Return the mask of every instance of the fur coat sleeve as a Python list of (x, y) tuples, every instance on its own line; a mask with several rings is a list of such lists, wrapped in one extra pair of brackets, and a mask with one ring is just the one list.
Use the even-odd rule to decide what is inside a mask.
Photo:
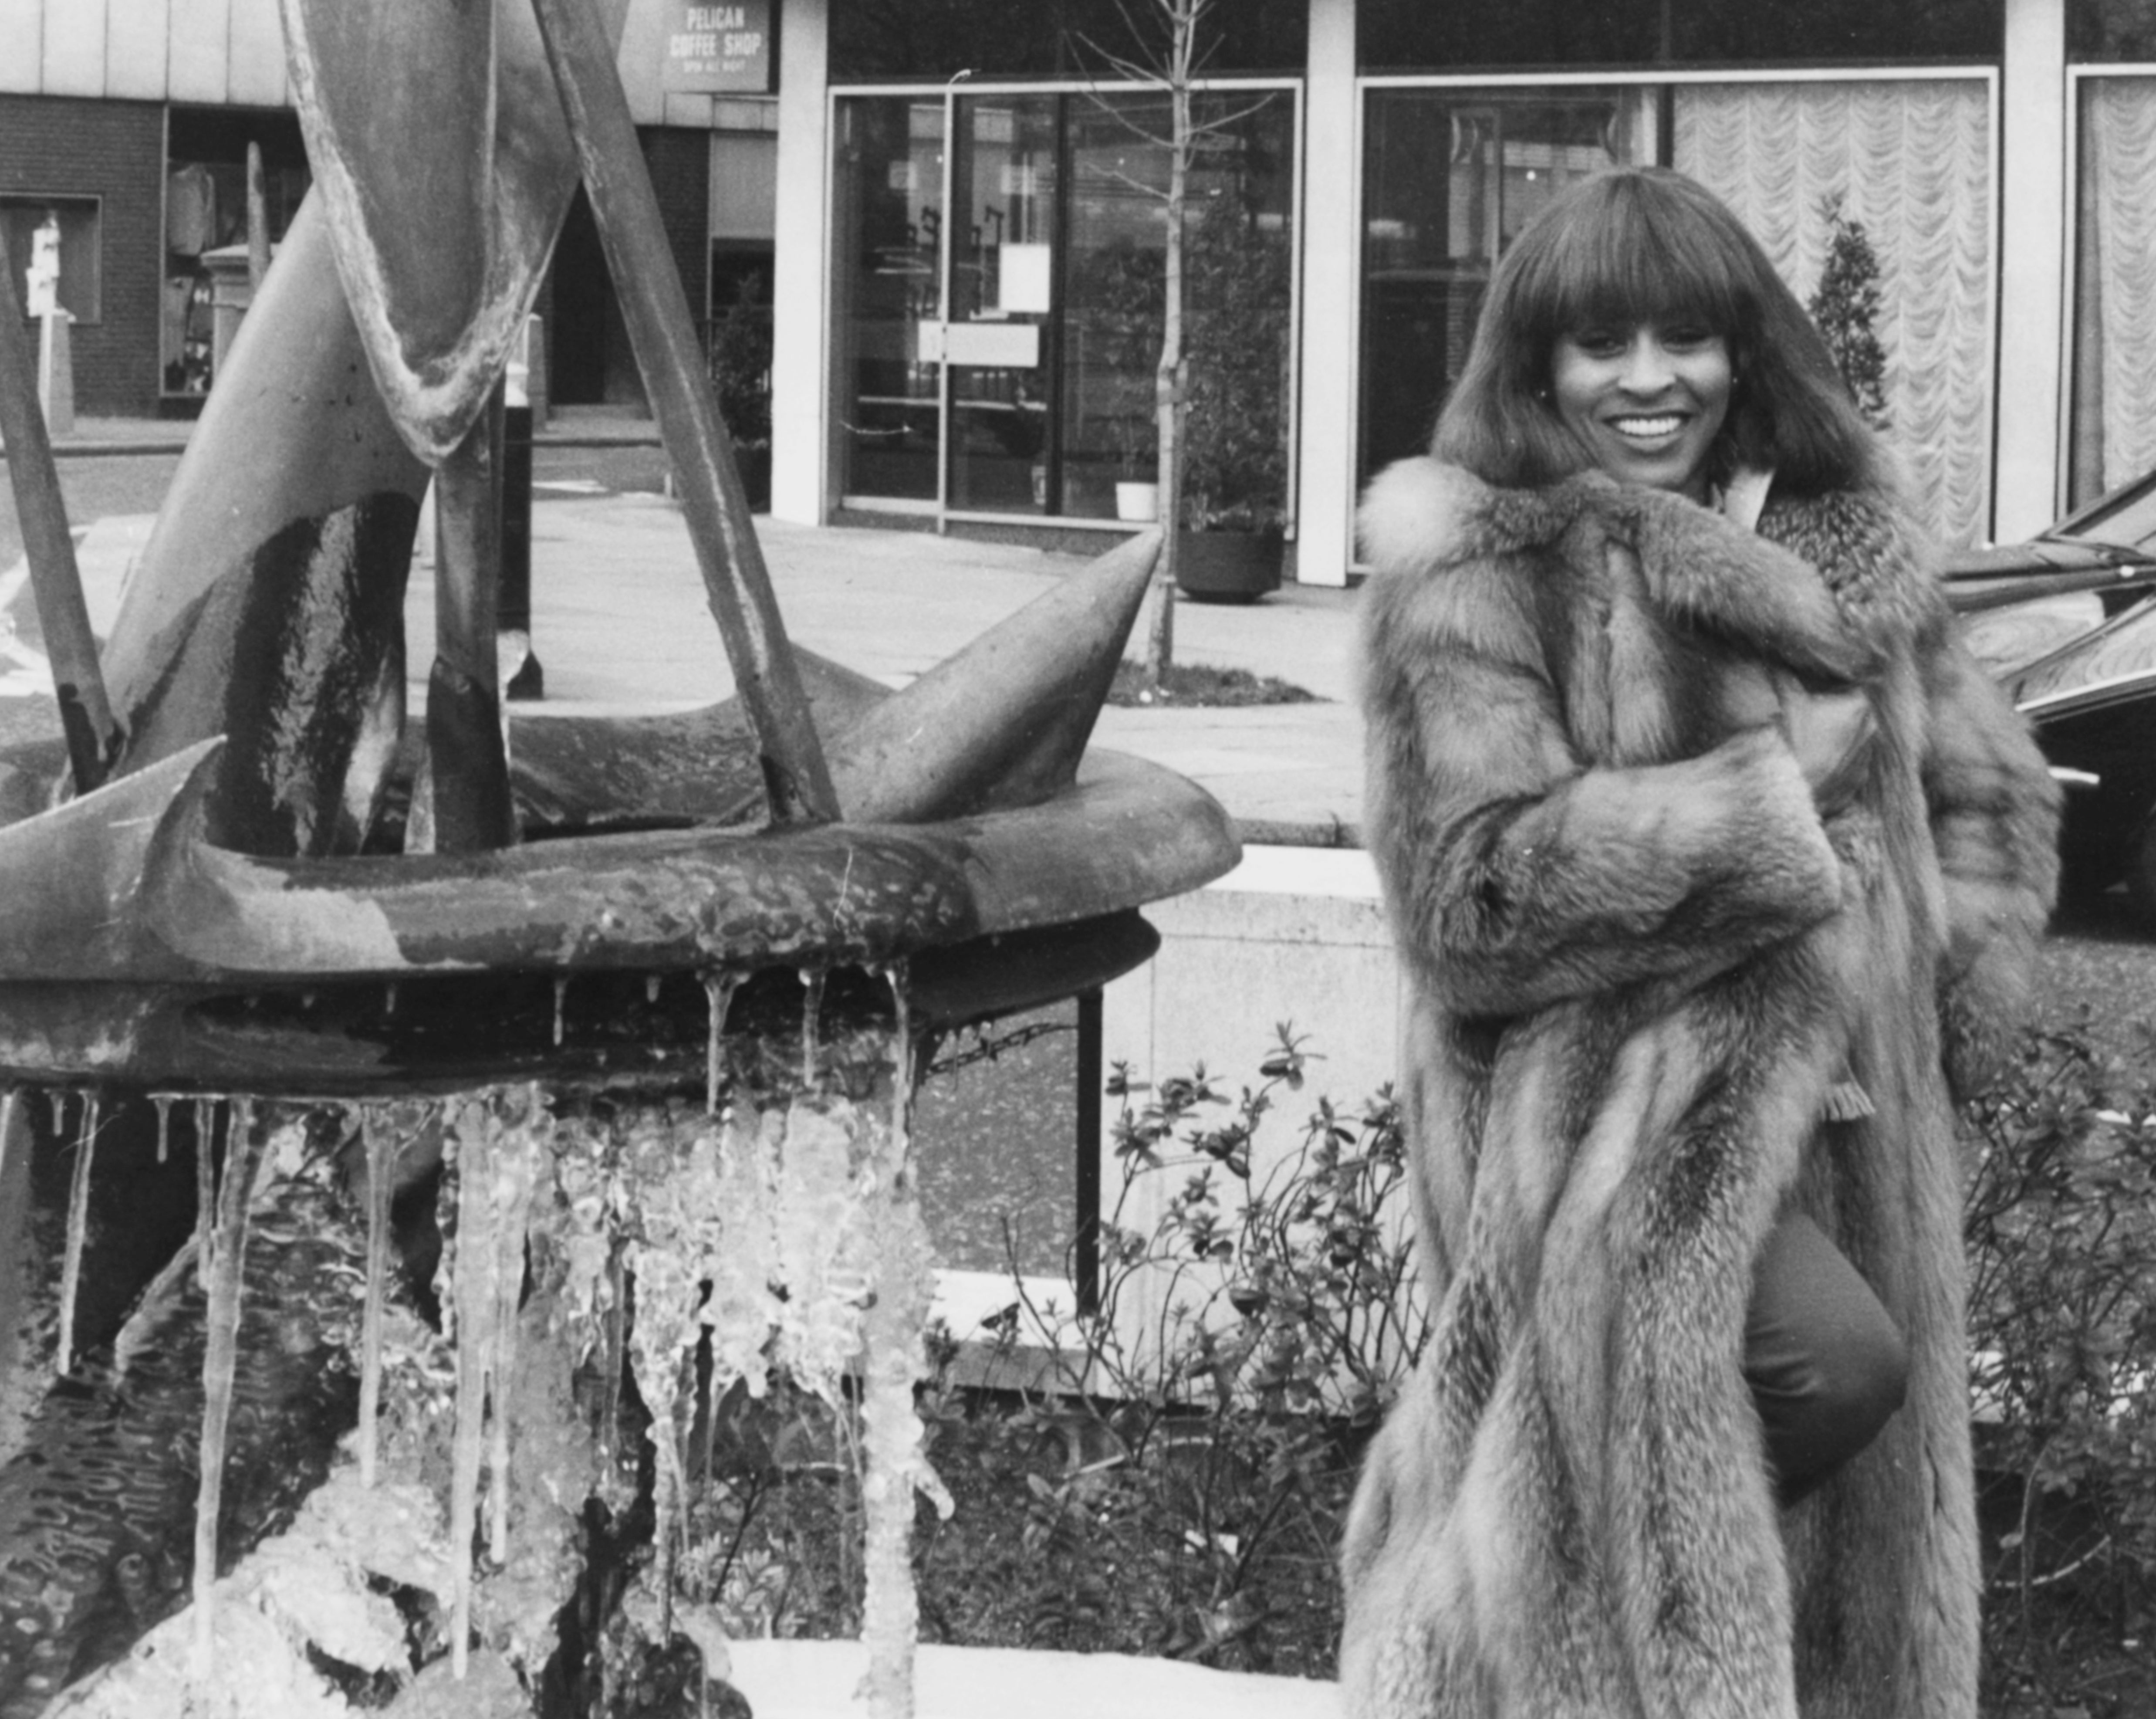
[[(1656, 607), (1697, 624), (1743, 630), (1793, 670), (1846, 680), (1872, 664), (1867, 639), (1845, 628), (1820, 580), (1770, 541), (1732, 531), (1686, 502), (1616, 495), (1590, 480), (1534, 495), (1503, 495), (1427, 459), (1394, 467), (1373, 486), (1362, 517), (1365, 552), (1388, 573), (1371, 594), (1364, 633), (1372, 820), (1381, 862), (1393, 855), (1393, 901), (1404, 952), (1458, 1013), (1507, 1017), (1656, 974), (1711, 972), (1825, 917), (1840, 901), (1840, 870), (1809, 789), (1763, 697), (1740, 725), (1695, 753), (1671, 755), (1666, 728), (1690, 713), (1646, 712), (1679, 660), (1664, 641), (1641, 633), (1631, 654), (1614, 652), (1610, 636), (1633, 619), (1605, 588), (1604, 542), (1612, 531), (1645, 546), (1641, 567), (1667, 582)], [(1611, 686), (1608, 721), (1580, 721), (1580, 682), (1616, 655), (1614, 669), (1657, 684)], [(1609, 618), (1608, 627), (1577, 627), (1574, 613)]]
[[(1422, 459), (1384, 474), (1365, 498), (1363, 545), (1379, 572), (1367, 600), (1368, 829), (1415, 1000), (1403, 1068), (1422, 1250), (1439, 1312), (1424, 1360), (1370, 1451), (1346, 1540), (1342, 1686), (1356, 1719), (1645, 1718), (1972, 1719), (1977, 1624), (1956, 1163), (1945, 1064), (1969, 1075), (2010, 1039), (2023, 970), (2050, 907), (2056, 797), (2023, 725), (1958, 646), (1923, 557), (1890, 495), (1857, 492), (1770, 506), (1754, 536), (1684, 501), (1586, 480), (1516, 494)], [(1909, 1400), (1873, 1445), (1799, 1507), (1779, 1514), (1740, 1359), (1753, 1259), (1779, 1213), (1808, 1212), (1871, 1284), (1911, 1350)], [(1821, 687), (1856, 688), (1876, 722), (1850, 793), (1821, 811), (1784, 737), (1784, 710)], [(1825, 1125), (1827, 1090), (1853, 1071), (1875, 1101), (1871, 1118)]]

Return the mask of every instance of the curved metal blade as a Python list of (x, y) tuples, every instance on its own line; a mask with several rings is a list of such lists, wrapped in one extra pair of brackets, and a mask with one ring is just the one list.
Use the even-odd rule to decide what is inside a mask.
[[(441, 0), (423, 7), (402, 0), (281, 0), (289, 65), (311, 165), (330, 212), (339, 271), (376, 380), (405, 441), (419, 457), (437, 464), (465, 439), (503, 369), (532, 301), (577, 181), (576, 158), (526, 0)], [(611, 43), (619, 44), (629, 0), (591, 0)]]
[(1159, 767), (1117, 755), (1093, 755), (1075, 786), (1043, 805), (928, 825), (811, 826), (772, 833), (705, 829), (562, 839), (493, 854), (414, 858), (261, 860), (215, 846), (204, 837), (207, 799), (219, 742), (208, 741), (0, 833), (0, 972), (9, 983), (69, 981), (98, 985), (316, 983), (480, 972), (639, 972), (784, 964), (877, 964), (986, 933), (1016, 931), (1111, 913), (1196, 887), (1232, 865), (1239, 849), (1226, 814), (1204, 791)]

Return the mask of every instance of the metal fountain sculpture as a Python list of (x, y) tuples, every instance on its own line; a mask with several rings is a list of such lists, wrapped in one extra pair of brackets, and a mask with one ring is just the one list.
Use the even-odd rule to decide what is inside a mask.
[[(66, 736), (0, 755), (0, 1078), (8, 1083), (0, 1196), (38, 1149), (74, 1145), (57, 1387), (30, 1420), (37, 1464), (0, 1474), (0, 1713), (37, 1711), (71, 1673), (93, 1614), (152, 1625), (192, 1593), (182, 1668), (165, 1667), (207, 1711), (249, 1710), (230, 1674), (263, 1614), (217, 1595), (217, 1551), (282, 1434), (274, 1414), (231, 1414), (264, 1366), (321, 1371), (343, 1322), (360, 1360), (356, 1465), (292, 1512), (355, 1578), (340, 1604), (379, 1625), (383, 1559), (440, 1598), (449, 1676), (474, 1652), (535, 1676), (583, 1533), (565, 1475), (600, 1497), (621, 1484), (618, 1384), (626, 1367), (652, 1419), (660, 1613), (699, 1364), (708, 1392), (783, 1363), (834, 1394), (851, 1368), (870, 1459), (867, 1624), (876, 1706), (905, 1712), (911, 1626), (906, 1547), (916, 1486), (932, 1488), (912, 1417), (929, 1265), (911, 1198), (906, 1106), (923, 1041), (954, 1026), (1079, 991), (1144, 959), (1152, 940), (1135, 908), (1219, 875), (1237, 849), (1218, 804), (1179, 777), (1086, 745), (1151, 570), (1152, 539), (1127, 544), (899, 693), (788, 644), (613, 64), (626, 0), (516, 0), (453, 7), (285, 0), (287, 50), (317, 185), (261, 288), (101, 649), (91, 639), (40, 423), (3, 363), (0, 404)], [(503, 718), (494, 658), (502, 372), (578, 178), (589, 194), (738, 693), (685, 716)], [(131, 1129), (193, 1144), (198, 1210), (177, 1257), (94, 1365), (72, 1354), (84, 1224), (100, 1155)], [(440, 1331), (387, 1296), (388, 1200), (415, 1161), (444, 1159)], [(201, 1404), (199, 1483), (184, 1500), (147, 1455), (118, 1482), (98, 1441), (130, 1396)], [(431, 480), (439, 505), (435, 642), (423, 721), (407, 721), (402, 613), (416, 522)], [(367, 1217), (347, 1246), (313, 1205), (336, 1193), (325, 1162), (354, 1169)], [(192, 1516), (192, 1583), (162, 1571), (151, 1516)], [(405, 1523), (401, 1552), (354, 1549)], [(0, 301), (0, 346), (21, 326)]]

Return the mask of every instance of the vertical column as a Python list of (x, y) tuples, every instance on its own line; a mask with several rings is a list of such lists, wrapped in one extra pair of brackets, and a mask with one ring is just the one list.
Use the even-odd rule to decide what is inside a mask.
[(1993, 521), (1994, 538), (2006, 541), (2030, 535), (2052, 521), (2058, 503), (2065, 336), (2064, 298), (2068, 188), (2065, 62), (2065, 0), (2006, 0), (2001, 130), (2001, 198), (1998, 386)]
[(1342, 189), (1356, 184), (1355, 0), (1310, 0), (1302, 202), (1299, 453), (1296, 498), (1298, 582), (1341, 587), (1347, 583), (1354, 498), (1353, 459), (1356, 374), (1354, 323), (1358, 208)]
[(824, 372), (828, 269), (827, 97), (829, 0), (790, 0), (780, 8), (779, 80), (773, 310), (772, 515), (774, 518), (805, 524), (820, 524), (824, 517), (829, 401)]

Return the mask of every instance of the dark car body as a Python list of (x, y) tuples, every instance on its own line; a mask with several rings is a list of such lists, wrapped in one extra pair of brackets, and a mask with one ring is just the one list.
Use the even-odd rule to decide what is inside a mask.
[(2027, 542), (1951, 553), (1944, 567), (1948, 597), (1971, 648), (2030, 721), (2047, 759), (2068, 792), (2062, 847), (2066, 892), (2092, 895), (2123, 880), (2143, 923), (2156, 930), (2156, 473), (2097, 498)]

